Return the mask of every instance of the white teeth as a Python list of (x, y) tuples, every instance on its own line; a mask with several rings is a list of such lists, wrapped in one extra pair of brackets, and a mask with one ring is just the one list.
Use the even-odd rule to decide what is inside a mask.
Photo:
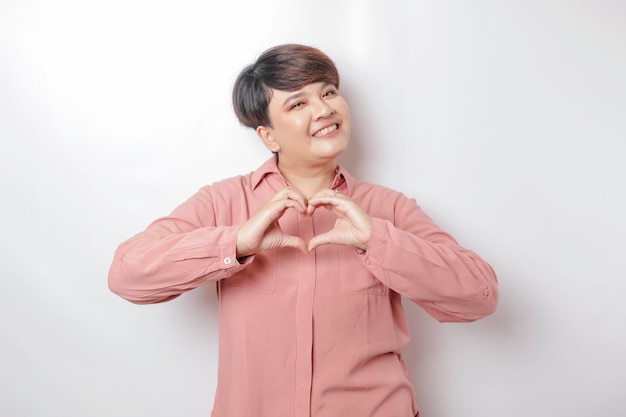
[(336, 130), (338, 128), (338, 124), (334, 124), (330, 126), (320, 130), (313, 135), (315, 137), (320, 137), (325, 135)]

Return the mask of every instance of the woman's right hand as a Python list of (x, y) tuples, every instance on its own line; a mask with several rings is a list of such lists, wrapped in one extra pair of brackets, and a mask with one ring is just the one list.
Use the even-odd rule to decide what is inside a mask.
[(297, 248), (306, 254), (308, 252), (306, 243), (299, 237), (285, 234), (280, 228), (278, 221), (288, 208), (293, 208), (305, 216), (307, 204), (305, 197), (297, 191), (291, 188), (285, 188), (277, 193), (269, 200), (261, 206), (253, 216), (241, 226), (237, 238), (237, 257), (241, 258), (252, 255), (258, 252), (276, 248), (289, 247)]

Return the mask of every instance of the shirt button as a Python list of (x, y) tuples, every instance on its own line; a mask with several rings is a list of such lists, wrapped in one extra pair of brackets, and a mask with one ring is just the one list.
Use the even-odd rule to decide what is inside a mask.
[(370, 265), (371, 263), (371, 262), (370, 258), (366, 258), (364, 262), (365, 262), (366, 265)]
[(229, 265), (231, 263), (231, 259), (229, 257), (225, 257), (227, 258), (224, 258), (223, 262), (225, 263), (223, 264)]
[(489, 296), (489, 289), (485, 288), (487, 289), (484, 289), (484, 293), (483, 291), (484, 296)]

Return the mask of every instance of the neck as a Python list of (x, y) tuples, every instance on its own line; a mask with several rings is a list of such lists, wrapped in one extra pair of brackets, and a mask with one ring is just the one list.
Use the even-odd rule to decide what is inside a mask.
[(293, 187), (303, 194), (307, 199), (313, 196), (322, 190), (330, 187), (335, 179), (337, 163), (334, 159), (327, 163), (316, 166), (294, 166), (278, 160), (278, 167), (281, 173), (290, 184)]

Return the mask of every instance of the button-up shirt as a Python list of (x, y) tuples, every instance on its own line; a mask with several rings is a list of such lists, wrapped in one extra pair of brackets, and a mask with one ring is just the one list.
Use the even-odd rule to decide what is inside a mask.
[[(271, 158), (256, 171), (205, 186), (166, 217), (156, 220), (144, 231), (121, 244), (115, 254), (109, 276), (110, 289), (134, 303), (155, 303), (170, 300), (200, 285), (216, 283), (219, 303), (219, 356), (217, 389), (212, 417), (406, 417), (418, 415), (414, 391), (401, 353), (409, 339), (409, 331), (401, 303), (401, 295), (412, 300), (439, 321), (473, 321), (493, 312), (497, 303), (497, 279), (491, 267), (475, 253), (462, 247), (448, 234), (435, 225), (413, 199), (391, 189), (358, 181), (339, 166), (332, 188), (351, 198), (372, 216), (371, 235), (367, 251), (340, 245), (324, 245), (307, 254), (293, 248), (272, 249), (243, 259), (236, 258), (236, 242), (239, 229), (264, 202), (289, 185), (278, 169), (275, 157)], [(337, 218), (329, 211), (319, 207), (312, 216), (303, 216), (290, 208), (277, 222), (286, 234), (299, 236), (305, 241), (332, 228)]]

